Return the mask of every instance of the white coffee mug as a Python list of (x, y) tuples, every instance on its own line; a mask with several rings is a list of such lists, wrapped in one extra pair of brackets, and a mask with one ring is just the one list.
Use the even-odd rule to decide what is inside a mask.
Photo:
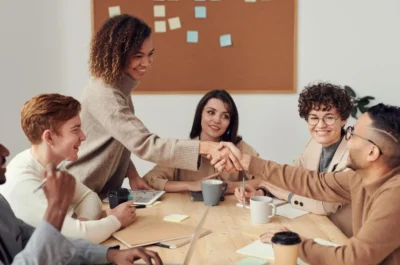
[(255, 196), (250, 198), (250, 206), (251, 218), (252, 224), (261, 224), (268, 223), (272, 217), (276, 214), (276, 207), (274, 203), (272, 198), (264, 196)]

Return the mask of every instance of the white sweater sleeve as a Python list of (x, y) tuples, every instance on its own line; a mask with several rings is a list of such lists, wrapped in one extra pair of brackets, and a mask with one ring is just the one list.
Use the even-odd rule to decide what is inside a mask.
[(110, 215), (106, 217), (99, 220), (84, 221), (80, 221), (66, 215), (61, 232), (64, 235), (72, 238), (85, 239), (91, 242), (96, 243), (100, 243), (106, 240), (115, 232), (122, 226), (119, 221), (114, 215)]
[[(41, 222), (48, 205), (43, 189), (35, 193), (32, 192), (40, 185), (40, 179), (26, 173), (12, 191), (9, 191), (9, 196), (8, 200), (16, 216), (32, 226), (37, 227)], [(74, 213), (74, 209), (71, 208), (65, 218), (61, 232), (65, 236), (74, 238), (85, 239), (94, 243), (99, 243), (107, 239), (116, 231), (121, 227), (119, 220), (114, 216), (111, 215), (103, 219), (90, 221), (82, 221), (72, 218), (72, 214)]]
[(74, 206), (74, 212), (78, 218), (86, 218), (92, 220), (99, 219), (102, 211), (102, 203), (98, 195), (87, 187), (77, 179), (76, 182), (76, 186), (74, 200), (71, 202)]

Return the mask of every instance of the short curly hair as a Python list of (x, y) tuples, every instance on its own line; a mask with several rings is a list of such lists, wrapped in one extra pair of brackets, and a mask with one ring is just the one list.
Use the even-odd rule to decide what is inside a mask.
[(91, 41), (91, 46), (89, 64), (90, 73), (94, 77), (101, 78), (106, 84), (114, 85), (120, 81), (129, 62), (135, 53), (139, 52), (144, 41), (146, 39), (151, 35), (152, 30), (145, 22), (131, 15), (118, 15), (107, 20)]
[(302, 118), (307, 119), (308, 116), (311, 110), (319, 110), (321, 105), (327, 106), (326, 110), (330, 110), (332, 107), (336, 107), (339, 113), (342, 120), (347, 120), (352, 112), (354, 105), (353, 101), (349, 94), (342, 87), (329, 83), (318, 83), (312, 85), (306, 86), (304, 90), (300, 93), (298, 103), (299, 116)]
[(21, 126), (24, 132), (31, 143), (32, 144), (39, 144), (42, 140), (41, 138), (44, 131), (48, 129), (58, 133), (61, 125), (65, 122), (73, 118), (80, 113), (81, 105), (77, 100), (72, 97), (58, 94), (40, 94), (27, 101), (23, 106), (21, 110)]

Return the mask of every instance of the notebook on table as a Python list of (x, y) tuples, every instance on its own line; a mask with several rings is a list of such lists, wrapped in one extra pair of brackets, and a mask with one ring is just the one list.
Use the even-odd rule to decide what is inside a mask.
[[(114, 233), (112, 236), (126, 246), (130, 248), (134, 247), (145, 246), (161, 242), (167, 245), (167, 241), (187, 239), (185, 240), (189, 240), (191, 235), (192, 237), (195, 227), (188, 225), (155, 220), (139, 226), (131, 225)], [(202, 228), (200, 234), (203, 235), (210, 233), (212, 231)]]
[[(189, 245), (184, 258), (183, 263), (177, 264), (170, 264), (164, 263), (164, 265), (189, 265), (189, 263), (191, 259), (198, 239), (201, 235), (202, 230), (203, 232), (203, 225), (207, 216), (208, 212), (210, 207), (207, 207), (207, 208), (204, 212), (202, 217), (199, 222), (194, 232), (191, 236), (190, 245)], [(140, 263), (137, 265), (144, 265), (144, 263)]]

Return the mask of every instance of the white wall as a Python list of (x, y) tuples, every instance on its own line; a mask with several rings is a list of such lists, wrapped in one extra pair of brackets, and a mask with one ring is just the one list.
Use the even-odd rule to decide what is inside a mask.
[[(361, 95), (375, 95), (378, 101), (400, 105), (400, 48), (400, 1), (396, 0), (335, 0), (299, 0), (298, 9), (298, 86), (299, 90), (309, 82), (320, 80), (350, 85)], [(17, 15), (5, 12), (7, 18), (1, 17), (1, 35), (3, 39), (10, 39), (8, 43), (2, 42), (0, 69), (3, 82), (1, 104), (5, 104), (0, 120), (1, 124), (5, 124), (0, 133), (2, 142), (6, 143), (14, 154), (27, 146), (20, 132), (17, 112), (22, 102), (42, 89), (64, 93), (78, 97), (88, 77), (87, 62), (90, 37), (90, 0), (59, 0), (57, 5), (48, 0), (45, 4), (31, 4), (33, 9), (38, 5), (47, 11), (42, 17), (32, 20), (32, 12), (26, 12), (26, 16), (13, 24), (8, 22), (9, 28), (2, 24)], [(308, 138), (307, 125), (297, 115), (297, 95), (270, 95), (233, 95), (240, 112), (240, 135), (259, 151), (262, 157), (288, 163), (300, 153)], [(141, 118), (150, 130), (165, 137), (186, 138), (190, 130), (195, 107), (201, 95), (134, 95), (133, 99), (137, 115)], [(43, 32), (40, 38), (35, 38), (37, 45), (22, 45), (17, 42), (24, 38), (15, 32), (21, 31), (35, 35), (25, 27), (38, 28)], [(140, 174), (151, 168), (151, 164), (134, 158)], [(5, 5), (16, 11), (17, 4), (11, 1)], [(59, 44), (50, 51), (43, 48)], [(24, 51), (23, 55), (17, 55), (22, 47)], [(22, 70), (27, 72), (25, 76), (20, 74), (22, 64)], [(5, 91), (11, 95), (4, 100)], [(58, 18), (53, 13), (61, 12)], [(3, 61), (3, 53), (8, 56)], [(18, 83), (14, 82), (18, 73)], [(17, 35), (16, 39), (10, 38)]]
[(62, 51), (59, 38), (60, 26), (59, 20), (60, 12), (58, 1), (50, 0), (32, 1), (15, 0), (11, 1), (2, 1), (1, 5), (0, 28), (0, 87), (1, 91), (0, 98), (0, 142), (7, 146), (10, 150), (14, 154), (28, 147), (28, 142), (20, 127), (20, 110), (23, 103), (36, 94), (48, 92), (58, 92), (60, 82), (63, 78), (60, 68)]

